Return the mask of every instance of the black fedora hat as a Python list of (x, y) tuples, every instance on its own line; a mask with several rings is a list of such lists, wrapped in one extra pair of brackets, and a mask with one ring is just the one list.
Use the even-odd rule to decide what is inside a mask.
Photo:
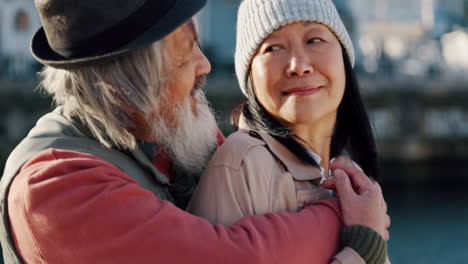
[(206, 0), (34, 0), (43, 26), (35, 34), (31, 42), (31, 51), (33, 55), (40, 63), (57, 68), (70, 68), (102, 62), (129, 51), (152, 43), (166, 36), (193, 16), (205, 5)]

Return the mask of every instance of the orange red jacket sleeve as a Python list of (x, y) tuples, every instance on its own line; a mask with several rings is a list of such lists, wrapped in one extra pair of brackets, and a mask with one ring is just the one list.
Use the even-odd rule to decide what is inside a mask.
[(342, 224), (337, 200), (320, 201), (298, 213), (284, 213), (245, 217), (229, 227), (218, 225), (214, 226), (204, 219), (191, 215), (160, 199), (138, 185), (133, 179), (111, 164), (94, 156), (70, 151), (49, 150), (42, 153), (25, 165), (13, 182), (8, 198), (10, 221), (15, 242), (20, 254), (27, 263), (169, 263), (308, 263), (329, 263), (337, 251), (340, 231)]

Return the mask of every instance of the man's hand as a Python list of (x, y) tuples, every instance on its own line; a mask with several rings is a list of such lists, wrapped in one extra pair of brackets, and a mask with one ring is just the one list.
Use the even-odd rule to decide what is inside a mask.
[(331, 163), (337, 163), (349, 166), (353, 166), (354, 168), (354, 165), (350, 157), (346, 155), (341, 155), (331, 160)]
[(323, 183), (324, 188), (335, 189), (339, 195), (342, 208), (344, 222), (345, 226), (356, 225), (362, 225), (370, 227), (379, 233), (385, 240), (389, 240), (389, 233), (387, 229), (390, 225), (390, 218), (387, 214), (387, 206), (382, 194), (382, 191), (378, 183), (368, 177), (360, 170), (356, 168), (342, 164), (334, 163), (329, 167), (334, 171), (334, 178), (327, 180)]

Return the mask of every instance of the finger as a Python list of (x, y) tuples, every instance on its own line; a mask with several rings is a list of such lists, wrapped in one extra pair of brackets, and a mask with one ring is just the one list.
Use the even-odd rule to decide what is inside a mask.
[(382, 192), (382, 189), (380, 185), (374, 178), (370, 177), (369, 178), (375, 188), (380, 192)]
[(334, 160), (330, 163), (337, 163), (345, 165), (352, 166), (352, 162), (350, 158), (347, 156), (339, 156), (339, 157), (332, 159)]
[(385, 241), (389, 241), (390, 237), (390, 235), (388, 231), (389, 230), (385, 230), (384, 235), (383, 237)]
[(336, 163), (338, 164), (331, 164), (330, 167), (332, 170), (341, 169), (347, 174), (351, 181), (353, 185), (353, 186), (357, 187), (358, 191), (360, 191), (364, 189), (368, 189), (373, 188), (373, 185), (369, 178), (360, 170), (356, 168)]
[(391, 225), (391, 219), (389, 215), (387, 213), (385, 221), (385, 227), (388, 229)]
[(350, 178), (354, 185), (361, 185), (370, 186), (372, 183), (369, 177), (362, 171), (357, 168), (338, 163), (334, 163), (329, 165), (332, 170), (339, 169), (341, 169), (346, 172), (346, 173)]
[(328, 179), (326, 180), (322, 183), (322, 186), (327, 189), (336, 190), (335, 179)]
[(351, 185), (351, 183), (349, 178), (343, 170), (339, 169), (334, 171), (334, 175), (336, 190), (339, 196), (345, 200), (349, 200), (351, 195), (355, 195), (355, 193)]

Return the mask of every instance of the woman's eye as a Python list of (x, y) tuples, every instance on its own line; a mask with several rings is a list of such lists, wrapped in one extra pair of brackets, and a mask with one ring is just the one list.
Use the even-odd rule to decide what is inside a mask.
[(308, 44), (313, 44), (318, 43), (324, 41), (320, 38), (311, 38), (308, 42)]
[(270, 46), (265, 49), (264, 53), (267, 53), (276, 51), (280, 50), (280, 47), (275, 45), (271, 46)]

